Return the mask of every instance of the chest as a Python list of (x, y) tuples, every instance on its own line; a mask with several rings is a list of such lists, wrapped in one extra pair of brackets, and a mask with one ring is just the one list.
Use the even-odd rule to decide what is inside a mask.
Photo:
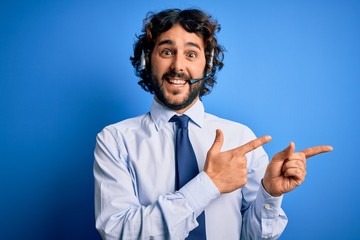
[[(160, 131), (155, 131), (150, 134), (135, 133), (130, 137), (133, 139), (127, 139), (126, 149), (129, 168), (133, 176), (134, 182), (134, 188), (138, 196), (141, 203), (145, 205), (153, 203), (163, 194), (174, 192), (175, 188), (175, 137), (176, 129), (169, 127), (170, 128), (165, 128)], [(189, 136), (197, 159), (199, 171), (202, 171), (205, 163), (207, 151), (211, 146), (215, 135), (202, 129), (197, 129), (189, 132)]]

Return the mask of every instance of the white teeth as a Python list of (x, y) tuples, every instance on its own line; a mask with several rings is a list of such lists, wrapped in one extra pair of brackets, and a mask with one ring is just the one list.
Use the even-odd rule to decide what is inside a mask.
[(182, 85), (186, 84), (186, 81), (185, 80), (175, 79), (169, 79), (169, 81), (171, 84), (178, 85)]

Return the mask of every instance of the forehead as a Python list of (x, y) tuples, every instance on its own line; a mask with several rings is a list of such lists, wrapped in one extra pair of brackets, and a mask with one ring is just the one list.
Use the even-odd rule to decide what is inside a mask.
[(204, 43), (202, 37), (199, 36), (194, 33), (187, 32), (181, 25), (177, 24), (176, 24), (168, 30), (162, 33), (156, 38), (155, 42), (155, 46), (166, 45), (171, 45), (175, 47), (182, 47), (186, 46), (191, 47), (196, 47), (203, 51), (204, 47)]

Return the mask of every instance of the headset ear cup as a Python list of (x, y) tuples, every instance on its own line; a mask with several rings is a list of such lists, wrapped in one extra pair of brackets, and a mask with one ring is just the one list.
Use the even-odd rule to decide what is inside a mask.
[(214, 49), (212, 49), (209, 60), (208, 64), (208, 68), (207, 73), (211, 74), (210, 73), (212, 72), (213, 64), (214, 53)]
[(210, 56), (209, 67), (212, 68), (213, 66), (214, 51), (214, 50), (213, 48)]
[(146, 57), (143, 49), (142, 52), (140, 59), (140, 70), (145, 70), (146, 68)]

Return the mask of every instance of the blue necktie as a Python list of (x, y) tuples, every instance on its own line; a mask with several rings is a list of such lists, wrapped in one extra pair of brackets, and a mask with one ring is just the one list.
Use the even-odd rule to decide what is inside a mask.
[[(179, 116), (175, 115), (169, 120), (172, 122), (176, 122), (178, 126), (176, 137), (175, 158), (176, 156), (176, 169), (175, 184), (176, 190), (180, 189), (183, 186), (189, 181), (195, 177), (199, 172), (196, 157), (189, 138), (188, 131), (188, 123), (190, 119), (187, 115), (183, 115)], [(187, 239), (192, 240), (197, 240), (206, 239), (205, 220), (205, 215), (203, 211), (197, 219), (199, 226), (190, 232)]]

